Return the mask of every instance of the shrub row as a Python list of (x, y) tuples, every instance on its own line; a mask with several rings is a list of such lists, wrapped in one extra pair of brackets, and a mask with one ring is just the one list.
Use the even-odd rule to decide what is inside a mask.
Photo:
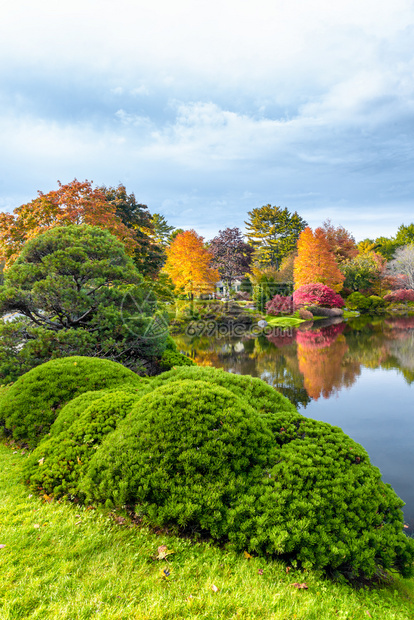
[[(209, 368), (189, 367), (176, 368), (150, 380), (135, 379), (109, 368), (104, 380), (98, 361), (83, 358), (83, 375), (75, 375), (77, 384), (70, 389), (62, 372), (58, 382), (53, 361), (37, 369), (41, 382), (22, 381), (21, 388), (37, 409), (43, 424), (57, 417), (48, 435), (42, 439), (25, 464), (25, 477), (31, 486), (46, 493), (118, 508), (128, 507), (150, 524), (209, 535), (221, 542), (227, 541), (237, 549), (278, 556), (306, 567), (340, 572), (348, 577), (371, 576), (379, 569), (394, 569), (406, 576), (412, 574), (414, 542), (406, 537), (403, 530), (402, 502), (391, 488), (382, 482), (379, 470), (371, 465), (366, 451), (338, 428), (301, 416), (289, 401), (261, 380)], [(58, 395), (59, 411), (51, 408), (51, 386), (46, 391), (46, 405), (42, 411), (39, 393), (49, 373)], [(78, 367), (79, 358), (67, 358), (68, 371)], [(25, 404), (15, 396), (13, 401), (26, 412)], [(33, 422), (31, 418), (26, 431), (33, 438)], [(14, 386), (2, 396), (7, 403)], [(85, 385), (98, 386), (87, 393)], [(117, 376), (117, 386), (107, 385)]]

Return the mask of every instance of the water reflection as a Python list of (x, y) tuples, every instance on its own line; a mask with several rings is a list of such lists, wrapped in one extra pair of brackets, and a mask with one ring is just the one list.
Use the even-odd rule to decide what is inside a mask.
[(339, 426), (367, 449), (373, 463), (379, 467), (386, 482), (390, 482), (406, 503), (405, 516), (412, 532), (414, 528), (414, 490), (411, 473), (414, 467), (414, 386), (414, 317), (387, 319), (359, 317), (345, 322), (334, 320), (316, 322), (312, 325), (304, 324), (297, 329), (275, 330), (268, 334), (255, 337), (200, 337), (174, 336), (179, 348), (199, 364), (221, 367), (232, 372), (260, 377), (287, 396), (304, 414)]

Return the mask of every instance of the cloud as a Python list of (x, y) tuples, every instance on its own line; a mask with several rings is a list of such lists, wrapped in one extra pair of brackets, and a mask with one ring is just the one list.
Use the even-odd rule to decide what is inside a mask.
[(413, 163), (414, 75), (414, 10), (411, 0), (395, 0), (392, 5), (371, 0), (291, 1), (265, 0), (255, 5), (247, 1), (188, 0), (143, 2), (120, 0), (116, 7), (108, 0), (64, 3), (17, 1), (3, 9), (0, 27), (1, 84), (0, 99), (0, 162), (1, 206), (12, 207), (56, 186), (56, 180), (92, 179), (99, 184), (113, 185), (122, 182), (154, 211), (164, 212), (174, 225), (191, 226), (212, 235), (227, 225), (242, 225), (248, 210), (269, 202), (296, 210), (314, 226), (330, 215), (358, 234), (381, 228), (381, 234), (392, 234), (404, 218), (410, 218), (414, 196)]

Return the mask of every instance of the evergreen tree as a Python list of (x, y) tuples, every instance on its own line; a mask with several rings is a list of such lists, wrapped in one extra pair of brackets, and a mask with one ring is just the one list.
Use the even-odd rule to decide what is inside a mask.
[(246, 222), (245, 221), (248, 241), (255, 251), (254, 258), (261, 266), (266, 266), (271, 265), (279, 267), (283, 258), (295, 250), (296, 244), (300, 234), (308, 224), (295, 212), (291, 214), (288, 209), (269, 205), (254, 209), (248, 213), (250, 221)]
[(154, 238), (154, 228), (151, 216), (147, 206), (137, 202), (134, 193), (128, 194), (124, 185), (120, 184), (118, 187), (100, 188), (110, 205), (115, 207), (115, 212), (117, 216), (127, 228), (131, 230), (136, 243), (133, 255), (133, 259), (136, 266), (142, 275), (153, 277), (157, 275), (163, 264), (164, 260), (163, 251)]
[(155, 212), (152, 217), (152, 224), (154, 231), (154, 237), (156, 241), (161, 247), (165, 247), (171, 243), (171, 235), (176, 227), (168, 225), (168, 224), (164, 216)]

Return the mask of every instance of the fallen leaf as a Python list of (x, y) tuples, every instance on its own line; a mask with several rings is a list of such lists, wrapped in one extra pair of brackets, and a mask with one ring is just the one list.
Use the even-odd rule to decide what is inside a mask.
[(217, 586), (213, 584), (212, 584), (211, 588), (213, 592), (217, 593), (219, 590)]
[(286, 568), (286, 573), (290, 573), (289, 572), (291, 569), (290, 565), (289, 567), (288, 565)]
[(39, 465), (43, 465), (45, 459), (44, 458), (44, 457), (38, 460)]
[(247, 559), (252, 559), (252, 556), (246, 551), (244, 551), (244, 557)]
[(33, 496), (31, 493), (28, 497), (28, 498), (32, 498)]
[(48, 502), (51, 502), (52, 501), (52, 497), (46, 494), (44, 494), (43, 497), (44, 500)]
[(80, 458), (79, 457), (78, 455), (77, 457), (77, 462), (78, 464), (82, 464), (82, 462)]
[(37, 529), (41, 528), (40, 527), (40, 524), (34, 524), (34, 528)]
[(167, 556), (174, 553), (175, 552), (167, 549), (169, 548), (165, 545), (162, 545), (157, 548), (158, 555), (156, 557), (157, 560), (162, 560), (167, 558)]
[(308, 587), (306, 583), (293, 583), (292, 586), (298, 589), (308, 589)]
[(259, 575), (263, 575), (264, 571), (263, 569), (258, 569), (258, 573)]
[(6, 545), (4, 544), (0, 544), (0, 549), (2, 549), (6, 547)]

